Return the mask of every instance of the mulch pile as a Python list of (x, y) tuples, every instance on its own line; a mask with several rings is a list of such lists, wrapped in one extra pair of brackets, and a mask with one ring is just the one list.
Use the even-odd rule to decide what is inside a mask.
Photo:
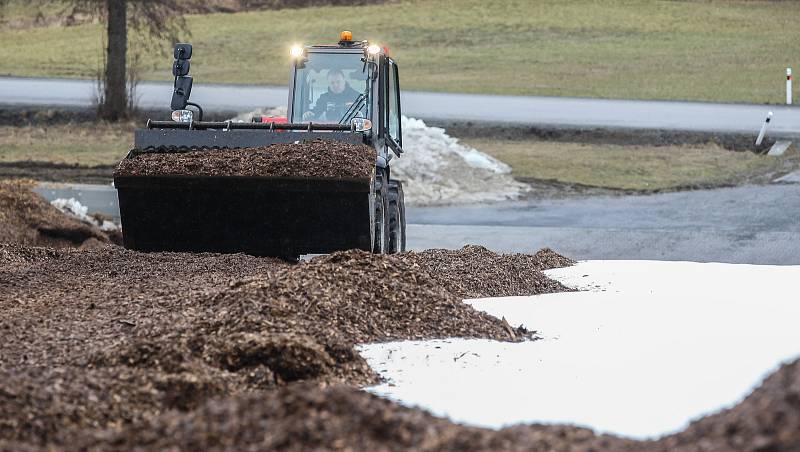
[(376, 396), (342, 385), (324, 386), (306, 383), (301, 383), (257, 395), (244, 395), (213, 401), (190, 413), (164, 415), (148, 422), (138, 423), (118, 432), (98, 432), (93, 435), (76, 439), (73, 447), (89, 450), (128, 450), (137, 447), (148, 450), (163, 450), (173, 448), (184, 450), (346, 450), (370, 451), (391, 450), (469, 451), (476, 450), (525, 450), (529, 451), (584, 450), (632, 450), (635, 442), (604, 436), (595, 436), (591, 430), (561, 426), (547, 427), (541, 426), (508, 428), (498, 432), (485, 429), (461, 426), (418, 409), (406, 408)]
[(103, 246), (114, 241), (115, 237), (111, 237), (98, 228), (66, 215), (51, 205), (43, 198), (31, 190), (34, 182), (22, 180), (0, 180), (0, 243), (13, 243), (57, 248), (78, 247), (82, 245), (89, 247)]
[[(212, 398), (273, 390), (298, 381), (361, 385), (377, 382), (377, 376), (355, 350), (357, 343), (393, 340), (462, 337), (520, 340), (531, 336), (529, 332), (471, 308), (437, 282), (437, 274), (423, 266), (425, 252), (382, 257), (359, 251), (339, 252), (297, 264), (243, 255), (164, 253), (139, 253), (112, 246), (94, 250), (60, 250), (4, 244), (0, 249), (0, 325), (4, 340), (0, 347), (0, 438), (40, 445), (69, 443), (68, 435), (89, 428), (114, 428), (147, 420), (171, 410), (190, 411)], [(466, 248), (462, 260), (472, 258)]]
[[(71, 430), (59, 447), (68, 450), (211, 450), (403, 450), (458, 451), (482, 450), (599, 452), (668, 451), (702, 452), (743, 451), (753, 452), (800, 450), (800, 360), (784, 366), (769, 377), (741, 403), (734, 407), (696, 421), (683, 431), (656, 441), (637, 441), (606, 435), (598, 435), (587, 429), (564, 425), (525, 425), (493, 430), (458, 425), (418, 409), (407, 408), (349, 386), (302, 382), (266, 391), (239, 394), (224, 398), (213, 398), (191, 410), (175, 410), (129, 423), (119, 428)], [(41, 450), (33, 444), (0, 439), (0, 450)]]
[[(573, 262), (547, 249), (533, 255), (499, 255), (472, 245), (457, 251), (434, 250), (381, 257), (358, 251), (339, 252), (298, 264), (237, 254), (138, 253), (110, 245), (88, 225), (76, 223), (27, 190), (27, 184), (0, 182), (1, 230), (0, 264), (0, 450), (117, 450), (144, 449), (223, 450), (343, 448), (353, 450), (417, 449), (421, 450), (706, 451), (738, 450), (769, 451), (800, 450), (800, 361), (782, 367), (736, 407), (696, 421), (686, 430), (658, 441), (640, 442), (595, 434), (590, 430), (568, 426), (523, 425), (497, 431), (460, 426), (417, 409), (403, 407), (352, 387), (377, 382), (377, 377), (353, 347), (358, 343), (403, 339), (469, 337), (519, 341), (531, 333), (470, 308), (460, 298), (531, 294), (566, 290), (540, 273), (542, 269), (569, 265)], [(68, 246), (84, 245), (94, 240), (103, 246), (84, 250), (31, 247), (28, 243)], [(74, 240), (41, 232), (55, 229), (84, 231)]]
[(406, 255), (406, 259), (414, 260), (443, 287), (449, 292), (463, 298), (514, 296), (569, 291), (565, 286), (545, 276), (541, 271), (546, 269), (572, 266), (576, 262), (547, 249), (542, 249), (534, 255), (522, 254), (497, 254), (481, 246), (469, 245), (459, 250), (434, 249)]
[(181, 148), (171, 147), (149, 148), (143, 152), (133, 151), (131, 158), (123, 159), (114, 173), (114, 177), (121, 176), (220, 176), (316, 178), (353, 179), (369, 179), (374, 171), (376, 158), (376, 151), (370, 146), (322, 140), (315, 140), (307, 142), (274, 144), (266, 147), (231, 149), (207, 148)]

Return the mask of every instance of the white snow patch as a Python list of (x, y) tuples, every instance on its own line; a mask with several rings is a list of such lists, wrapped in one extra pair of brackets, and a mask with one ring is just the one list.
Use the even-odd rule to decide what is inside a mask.
[(800, 266), (770, 266), (641, 261), (590, 261), (546, 272), (567, 285), (589, 291), (466, 301), (478, 309), (539, 332), (543, 340), (519, 343), (456, 339), (419, 342), (396, 342), (361, 346), (361, 354), (389, 382), (367, 389), (405, 404), (423, 407), (458, 422), (494, 428), (520, 423), (567, 423), (634, 438), (653, 438), (685, 428), (691, 420), (734, 405), (780, 365), (800, 356), (800, 298), (796, 297)]
[(404, 192), (407, 203), (418, 205), (435, 205), (490, 202), (516, 199), (527, 190), (527, 186), (514, 180), (510, 175), (511, 169), (505, 164), (475, 149), (460, 144), (457, 139), (446, 134), (445, 129), (427, 126), (421, 119), (402, 117), (403, 144), (404, 154), (391, 162), (392, 177), (404, 181)]
[(117, 230), (120, 227), (111, 221), (106, 220), (100, 221), (93, 217), (88, 215), (88, 207), (81, 204), (80, 202), (73, 198), (66, 199), (64, 198), (59, 198), (51, 201), (51, 204), (62, 212), (67, 214), (87, 223), (98, 227), (105, 232)]

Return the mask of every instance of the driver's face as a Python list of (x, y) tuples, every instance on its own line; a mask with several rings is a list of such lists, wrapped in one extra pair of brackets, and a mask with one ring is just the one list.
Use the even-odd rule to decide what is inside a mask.
[(338, 94), (343, 92), (345, 88), (345, 82), (344, 77), (340, 74), (335, 74), (329, 77), (329, 88), (331, 92)]

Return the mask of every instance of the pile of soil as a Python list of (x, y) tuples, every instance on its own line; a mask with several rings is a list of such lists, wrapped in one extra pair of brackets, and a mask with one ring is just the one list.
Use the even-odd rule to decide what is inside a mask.
[(149, 148), (143, 151), (134, 150), (130, 158), (123, 159), (114, 173), (114, 177), (123, 176), (157, 176), (161, 175), (182, 176), (220, 176), (326, 178), (345, 179), (369, 179), (374, 171), (376, 158), (376, 151), (370, 146), (332, 141), (314, 140), (297, 143), (274, 144), (266, 147), (230, 149), (210, 148), (183, 148), (169, 147)]
[(570, 266), (576, 262), (562, 256), (549, 249), (542, 249), (534, 255), (522, 254), (498, 254), (480, 246), (468, 245), (460, 250), (451, 250), (437, 249), (408, 254), (403, 257), (417, 263), (443, 287), (451, 293), (463, 298), (471, 298), (527, 295), (568, 291), (572, 290), (545, 276), (541, 270)]
[(0, 243), (15, 243), (28, 245), (45, 246), (54, 248), (77, 247), (84, 245), (92, 247), (103, 246), (112, 242), (112, 238), (98, 228), (66, 215), (51, 205), (43, 198), (32, 191), (33, 182), (24, 180), (8, 181), (0, 180)]
[[(299, 380), (362, 385), (379, 381), (355, 348), (358, 343), (393, 340), (460, 337), (518, 340), (531, 336), (524, 328), (512, 329), (507, 323), (473, 309), (439, 284), (436, 271), (425, 269), (418, 260), (425, 253), (381, 256), (359, 251), (339, 252), (297, 264), (243, 255), (164, 253), (140, 253), (114, 247), (83, 251), (0, 245), (0, 327), (4, 338), (0, 352), (0, 439), (43, 444), (64, 444), (66, 433), (87, 428), (114, 428), (175, 410), (191, 410), (212, 398), (274, 390)], [(465, 247), (465, 256), (452, 252), (454, 259), (466, 259), (471, 251)]]

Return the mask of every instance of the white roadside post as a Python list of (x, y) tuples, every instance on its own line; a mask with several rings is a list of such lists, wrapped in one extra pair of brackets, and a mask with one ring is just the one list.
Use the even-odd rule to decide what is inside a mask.
[(762, 125), (756, 141), (755, 144), (757, 146), (761, 145), (766, 133), (768, 125), (771, 120), (773, 113), (772, 111), (769, 111), (767, 116), (765, 120)]
[(792, 69), (787, 67), (786, 72), (786, 104), (791, 106), (792, 102)]

